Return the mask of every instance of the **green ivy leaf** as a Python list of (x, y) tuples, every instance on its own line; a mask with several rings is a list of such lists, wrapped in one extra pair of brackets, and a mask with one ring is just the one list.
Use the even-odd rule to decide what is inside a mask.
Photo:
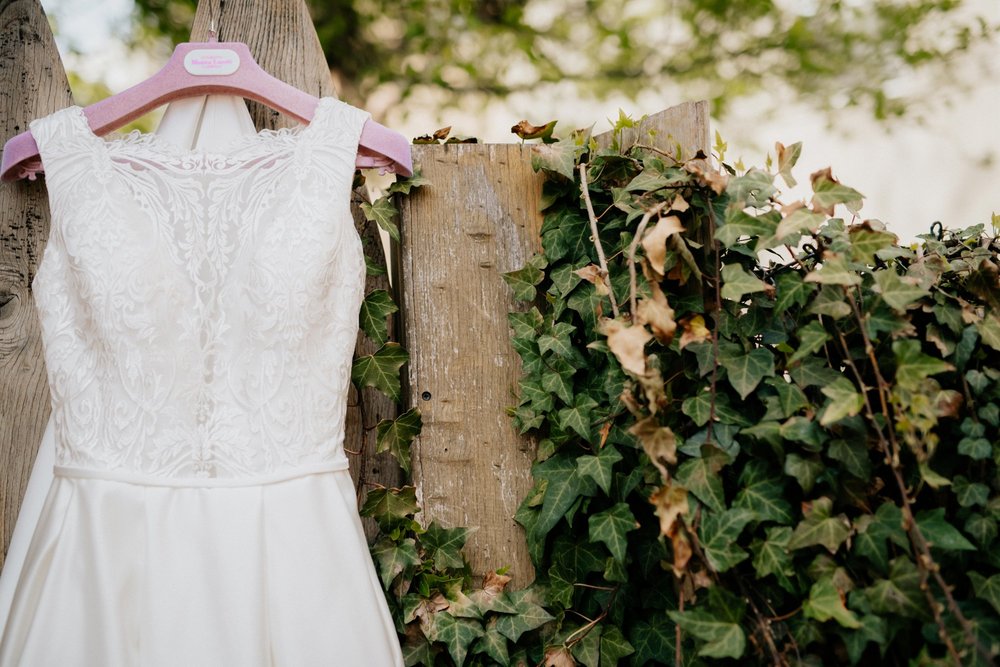
[(365, 501), (359, 512), (361, 516), (372, 517), (382, 525), (389, 525), (406, 519), (419, 511), (419, 506), (416, 500), (416, 489), (412, 486), (406, 486), (401, 488), (377, 488), (369, 491)]
[(873, 272), (874, 278), (878, 290), (887, 304), (897, 311), (904, 312), (908, 306), (917, 300), (929, 294), (915, 279), (901, 278), (893, 268)]
[(389, 196), (384, 196), (370, 204), (366, 202), (361, 203), (361, 209), (367, 220), (376, 222), (395, 242), (400, 243), (400, 235), (399, 230), (395, 222), (395, 218), (398, 213)]
[(536, 463), (533, 467), (533, 477), (548, 481), (541, 510), (532, 532), (540, 536), (546, 535), (575, 503), (578, 497), (592, 495), (597, 487), (591, 478), (579, 474), (575, 457), (564, 454), (557, 454), (541, 463)]
[(602, 633), (602, 627), (598, 625), (590, 630), (583, 636), (581, 640), (574, 644), (571, 649), (572, 655), (576, 662), (586, 667), (599, 667), (600, 659), (600, 637)]
[(355, 359), (352, 369), (352, 381), (361, 387), (374, 386), (395, 401), (400, 400), (400, 387), (399, 371), (403, 364), (408, 361), (408, 354), (397, 342), (387, 342), (374, 354), (361, 356)]
[(399, 310), (386, 290), (378, 289), (371, 292), (367, 295), (361, 305), (359, 317), (361, 328), (375, 344), (380, 346), (388, 340), (386, 317)]
[(837, 253), (826, 251), (823, 255), (821, 267), (810, 272), (803, 278), (807, 282), (813, 282), (825, 285), (852, 286), (860, 285), (862, 281), (860, 276), (848, 266), (846, 258)]
[(832, 500), (828, 497), (822, 497), (813, 501), (805, 512), (803, 521), (797, 526), (789, 540), (788, 550), (796, 550), (815, 545), (823, 545), (831, 554), (835, 554), (839, 547), (851, 534), (851, 526), (847, 518), (843, 513), (832, 517)]
[(876, 230), (867, 225), (852, 226), (849, 231), (851, 243), (851, 256), (854, 261), (867, 264), (873, 264), (877, 253), (885, 248), (893, 246), (898, 240), (897, 235), (884, 231)]
[(722, 347), (719, 353), (719, 362), (727, 371), (727, 376), (730, 383), (744, 399), (754, 390), (764, 377), (773, 377), (775, 373), (774, 364), (774, 358), (771, 352), (764, 348), (756, 348), (745, 354), (740, 351), (732, 351), (727, 347)]
[(797, 245), (804, 233), (814, 234), (824, 221), (824, 216), (813, 212), (806, 208), (798, 208), (784, 218), (778, 226), (775, 233), (776, 241), (780, 244)]
[(500, 616), (496, 623), (496, 630), (506, 637), (515, 644), (523, 633), (537, 628), (555, 618), (536, 602), (534, 590), (524, 589), (508, 594), (517, 612)]
[(897, 557), (890, 562), (889, 575), (888, 579), (880, 579), (863, 591), (873, 611), (878, 614), (895, 615), (923, 620), (931, 618), (926, 601), (920, 587), (920, 575), (915, 565), (907, 557)]
[(462, 618), (456, 618), (446, 611), (441, 611), (434, 614), (434, 633), (433, 641), (444, 643), (456, 665), (463, 665), (471, 644), (485, 634), (481, 623), (474, 620)]
[(544, 273), (540, 269), (528, 264), (520, 269), (502, 274), (502, 278), (511, 287), (515, 299), (521, 301), (530, 301), (536, 298), (536, 286), (544, 279)]
[(745, 633), (738, 623), (718, 618), (706, 610), (697, 609), (692, 611), (679, 612), (673, 611), (668, 612), (669, 617), (685, 631), (705, 642), (698, 651), (698, 655), (713, 658), (740, 658), (745, 651), (746, 641)]
[(376, 450), (378, 454), (389, 450), (408, 476), (410, 474), (411, 466), (410, 448), (413, 438), (420, 433), (422, 426), (422, 421), (419, 409), (413, 408), (395, 418), (380, 421), (377, 426)]
[(803, 605), (804, 616), (823, 622), (833, 619), (843, 627), (854, 629), (862, 627), (854, 613), (846, 608), (844, 596), (844, 592), (838, 589), (834, 582), (833, 577), (824, 577), (811, 586), (809, 598)]
[(767, 540), (759, 540), (751, 547), (754, 554), (752, 563), (759, 578), (774, 574), (779, 584), (787, 591), (794, 593), (796, 588), (793, 582), (796, 574), (788, 547), (788, 542), (792, 533), (792, 529), (784, 526), (775, 526), (766, 529)]
[(421, 545), (428, 556), (433, 559), (434, 567), (440, 571), (450, 568), (461, 569), (465, 566), (462, 550), (469, 535), (476, 529), (461, 527), (447, 529), (439, 525), (436, 521), (432, 521), (420, 538)]
[(725, 572), (749, 556), (743, 549), (738, 546), (737, 539), (745, 526), (753, 519), (753, 513), (749, 510), (741, 508), (734, 508), (721, 513), (708, 513), (704, 515), (699, 530), (702, 547), (713, 569), (717, 572)]
[(785, 499), (785, 486), (780, 476), (772, 475), (765, 471), (763, 465), (755, 465), (752, 461), (741, 476), (741, 482), (746, 484), (737, 495), (733, 503), (733, 508), (741, 508), (749, 510), (752, 514), (754, 521), (761, 522), (769, 521), (781, 524), (790, 524), (793, 520), (790, 505)]
[(871, 465), (868, 450), (863, 442), (853, 439), (849, 440), (839, 439), (831, 442), (828, 449), (828, 454), (831, 458), (844, 464), (845, 469), (851, 474), (859, 479), (866, 480), (870, 479)]
[(384, 589), (388, 590), (396, 577), (408, 567), (419, 565), (421, 561), (413, 538), (407, 538), (397, 543), (386, 537), (382, 537), (371, 549), (371, 553), (379, 565), (379, 573)]
[(1000, 351), (1000, 316), (995, 313), (988, 313), (980, 322), (976, 323), (976, 328), (984, 344), (988, 345), (996, 351)]
[(955, 369), (952, 365), (921, 352), (921, 343), (917, 340), (899, 340), (892, 343), (892, 349), (896, 359), (896, 380), (901, 386), (912, 389), (916, 389), (924, 378), (933, 375)]
[(827, 315), (834, 319), (841, 319), (850, 315), (852, 311), (846, 300), (846, 296), (842, 287), (835, 285), (823, 285), (817, 294), (812, 300), (807, 312), (811, 314), (822, 315)]
[(577, 394), (574, 398), (573, 405), (559, 410), (558, 414), (560, 425), (564, 430), (571, 430), (575, 432), (588, 442), (592, 439), (591, 416), (593, 409), (598, 407), (598, 402), (586, 394)]
[(603, 542), (617, 561), (624, 563), (628, 544), (627, 533), (637, 529), (639, 525), (627, 503), (617, 503), (607, 510), (592, 515), (588, 518), (589, 532), (589, 539), (593, 542)]
[(948, 551), (976, 551), (976, 547), (945, 519), (945, 509), (940, 507), (933, 510), (927, 510), (918, 513), (915, 518), (918, 527), (926, 540), (935, 548)]
[(726, 222), (717, 229), (715, 235), (719, 242), (728, 248), (734, 245), (743, 237), (759, 237), (764, 240), (773, 236), (777, 227), (777, 221), (770, 215), (753, 216), (740, 209), (735, 209), (731, 215), (727, 213)]
[(609, 496), (612, 479), (612, 469), (614, 464), (622, 460), (622, 455), (611, 445), (606, 445), (595, 455), (584, 455), (577, 458), (578, 474), (588, 476), (598, 484), (605, 494)]
[(620, 660), (634, 653), (635, 649), (625, 638), (621, 631), (617, 626), (612, 625), (605, 628), (601, 636), (600, 647), (600, 659), (602, 665), (618, 665)]
[(497, 664), (507, 667), (510, 665), (510, 660), (507, 643), (507, 638), (497, 630), (496, 626), (498, 618), (494, 616), (487, 624), (483, 635), (478, 639), (473, 647), (474, 653), (484, 653), (494, 660)]
[(651, 661), (655, 664), (664, 662), (664, 657), (674, 655), (675, 647), (674, 643), (675, 629), (665, 614), (654, 614), (649, 620), (638, 620), (629, 627), (629, 641), (634, 650), (631, 659), (633, 665), (645, 665)]
[(856, 202), (860, 202), (863, 198), (862, 194), (856, 190), (824, 176), (820, 176), (813, 183), (814, 194), (811, 202), (814, 209), (825, 212), (828, 216), (833, 214), (835, 204), (845, 204), (852, 205)]
[(779, 274), (776, 279), (776, 288), (775, 315), (780, 315), (795, 306), (801, 307), (808, 303), (816, 289), (814, 284), (804, 282), (802, 278), (798, 273), (787, 271)]
[(723, 512), (726, 504), (721, 480), (717, 474), (724, 462), (725, 456), (722, 452), (714, 448), (710, 448), (711, 452), (698, 458), (689, 459), (679, 466), (676, 476), (678, 482), (690, 491), (702, 502), (708, 507), (718, 512)]
[(795, 479), (803, 490), (808, 493), (813, 487), (818, 476), (822, 473), (824, 468), (823, 463), (814, 457), (803, 457), (795, 453), (789, 453), (786, 457), (784, 468), (784, 472)]
[(990, 603), (999, 615), (1000, 613), (1000, 574), (995, 574), (987, 578), (974, 571), (970, 571), (968, 575), (972, 583), (975, 596)]
[(820, 420), (820, 424), (825, 426), (837, 422), (846, 417), (857, 415), (864, 405), (864, 397), (855, 389), (855, 385), (849, 380), (842, 377), (821, 389), (822, 393), (830, 399), (825, 405)]
[(562, 140), (557, 142), (548, 144), (534, 144), (531, 148), (531, 165), (534, 172), (542, 169), (562, 175), (572, 182), (575, 178), (576, 159), (585, 151), (585, 146), (580, 146), (569, 140)]
[(789, 363), (797, 362), (818, 351), (831, 339), (821, 322), (813, 321), (800, 329), (798, 333), (800, 343), (798, 348), (789, 360)]
[(749, 273), (739, 264), (728, 264), (722, 268), (722, 281), (721, 298), (739, 302), (745, 294), (770, 290), (767, 284)]

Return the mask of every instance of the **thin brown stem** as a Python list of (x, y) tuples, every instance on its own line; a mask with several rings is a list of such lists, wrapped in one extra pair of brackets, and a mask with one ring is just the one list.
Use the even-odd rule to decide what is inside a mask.
[(599, 234), (597, 222), (589, 192), (589, 186), (587, 178), (587, 163), (580, 163), (579, 168), (581, 179), (580, 188), (586, 207), (590, 224), (593, 242), (597, 251), (602, 276), (608, 281), (609, 295), (613, 313), (616, 319), (619, 315), (619, 309), (609, 275), (607, 262)]

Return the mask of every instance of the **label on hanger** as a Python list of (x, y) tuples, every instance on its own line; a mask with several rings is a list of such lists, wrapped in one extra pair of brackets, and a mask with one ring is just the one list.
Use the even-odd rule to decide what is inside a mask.
[(238, 70), (240, 62), (239, 56), (234, 50), (222, 48), (218, 49), (196, 49), (187, 53), (184, 58), (184, 66), (187, 72), (193, 75), (230, 75)]

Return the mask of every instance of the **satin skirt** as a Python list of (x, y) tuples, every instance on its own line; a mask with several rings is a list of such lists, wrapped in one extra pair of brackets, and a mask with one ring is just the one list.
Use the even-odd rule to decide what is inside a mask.
[(12, 602), (0, 645), (0, 667), (180, 667), (213, 667), (402, 666), (403, 661), (390, 613), (370, 556), (358, 514), (354, 488), (348, 471), (330, 471), (268, 484), (236, 487), (164, 487), (101, 479), (55, 476), (19, 573), (4, 572), (4, 579), (18, 574)]

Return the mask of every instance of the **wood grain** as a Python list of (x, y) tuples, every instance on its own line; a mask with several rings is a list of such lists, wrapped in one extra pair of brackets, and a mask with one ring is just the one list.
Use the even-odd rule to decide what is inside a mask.
[[(414, 145), (414, 159), (431, 183), (402, 201), (401, 273), (403, 336), (411, 359), (408, 369), (407, 404), (421, 408), (424, 427), (414, 444), (414, 480), (422, 506), (421, 523), (435, 520), (448, 527), (477, 527), (466, 548), (474, 574), (480, 576), (491, 570), (508, 565), (514, 588), (526, 586), (534, 577), (522, 529), (512, 518), (532, 483), (530, 472), (536, 443), (516, 433), (506, 409), (516, 404), (517, 384), (521, 374), (520, 359), (511, 346), (506, 313), (526, 307), (515, 303), (500, 274), (520, 268), (539, 246), (542, 217), (538, 212), (542, 180), (530, 167), (530, 145)], [(705, 101), (677, 106), (648, 118), (622, 138), (626, 144), (640, 141), (673, 153), (679, 144), (684, 159), (708, 148), (708, 113)], [(602, 135), (596, 139), (608, 146), (611, 135)]]
[[(31, 469), (51, 408), (44, 364), (40, 327), (31, 286), (48, 237), (49, 211), (44, 180), (0, 182), (0, 535), (5, 556)], [(41, 5), (37, 0), (0, 0), (0, 143), (27, 129), (28, 121), (46, 115), (70, 104), (72, 100), (67, 78)]]

